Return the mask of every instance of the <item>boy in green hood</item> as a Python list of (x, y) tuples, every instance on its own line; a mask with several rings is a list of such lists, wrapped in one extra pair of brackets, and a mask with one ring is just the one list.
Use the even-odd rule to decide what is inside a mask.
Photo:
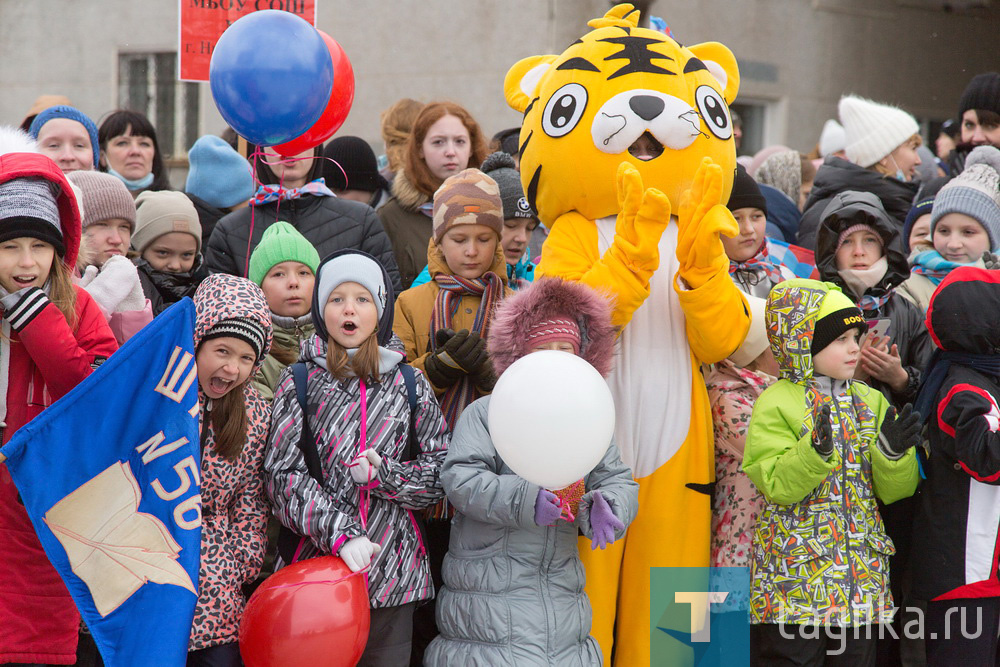
[(875, 499), (888, 503), (913, 495), (920, 476), (913, 446), (919, 441), (918, 415), (906, 404), (899, 417), (882, 394), (853, 378), (860, 352), (859, 339), (868, 330), (862, 312), (835, 284), (797, 278), (777, 285), (769, 294), (766, 317), (769, 341), (780, 369), (780, 379), (759, 396), (752, 414), (743, 460), (744, 470), (767, 500), (755, 530), (751, 572), (753, 581), (750, 605), (753, 664), (825, 664), (828, 655), (858, 667), (875, 664), (875, 642), (879, 628), (865, 627), (891, 622), (893, 610), (888, 561), (895, 548), (885, 532)]

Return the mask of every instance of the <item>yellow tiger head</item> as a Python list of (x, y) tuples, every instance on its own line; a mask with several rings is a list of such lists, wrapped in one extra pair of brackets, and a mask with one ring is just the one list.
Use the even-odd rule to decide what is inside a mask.
[(717, 42), (684, 47), (660, 32), (637, 27), (639, 13), (629, 4), (621, 4), (588, 24), (593, 29), (559, 55), (532, 56), (519, 61), (506, 74), (504, 85), (508, 105), (525, 114), (520, 135), (522, 179), (527, 197), (543, 221), (549, 224), (571, 209), (592, 220), (615, 214), (619, 211), (615, 182), (617, 170), (623, 160), (635, 165), (641, 173), (645, 187), (656, 187), (668, 196), (676, 212), (681, 194), (689, 188), (702, 157), (710, 156), (726, 173), (722, 203), (728, 200), (737, 163), (729, 107), (739, 88), (739, 71), (732, 51)]

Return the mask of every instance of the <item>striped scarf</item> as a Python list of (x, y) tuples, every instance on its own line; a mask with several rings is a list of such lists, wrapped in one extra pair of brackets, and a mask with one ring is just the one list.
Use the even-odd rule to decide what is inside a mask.
[(324, 178), (319, 178), (298, 188), (285, 188), (276, 184), (264, 184), (260, 185), (251, 201), (251, 205), (257, 206), (274, 201), (281, 201), (297, 199), (306, 194), (310, 195), (335, 197), (336, 195), (326, 186)]
[(770, 258), (767, 244), (765, 242), (756, 255), (743, 262), (730, 261), (729, 270), (730, 275), (739, 274), (745, 275), (749, 284), (755, 285), (759, 283), (762, 277), (766, 276), (772, 286), (784, 281), (778, 264)]
[(918, 253), (911, 258), (911, 272), (918, 275), (922, 275), (928, 279), (935, 285), (939, 285), (944, 278), (954, 269), (963, 266), (982, 266), (981, 259), (971, 263), (962, 263), (952, 262), (943, 258), (936, 250), (929, 250)]
[[(480, 296), (481, 300), (471, 330), (480, 334), (483, 339), (487, 337), (494, 310), (503, 296), (504, 286), (500, 277), (492, 272), (488, 272), (478, 279), (467, 279), (447, 274), (437, 274), (433, 278), (440, 288), (430, 320), (430, 341), (432, 352), (437, 350), (436, 331), (451, 328), (453, 319), (464, 296)], [(449, 427), (453, 429), (464, 408), (483, 395), (477, 389), (471, 377), (466, 376), (448, 388), (440, 400), (441, 408)], [(454, 513), (453, 508), (445, 500), (428, 510), (428, 517), (438, 519), (450, 518)]]
[(892, 291), (888, 290), (884, 294), (876, 296), (877, 295), (866, 294), (860, 298), (857, 304), (860, 309), (867, 313), (878, 313), (889, 299), (892, 295)]

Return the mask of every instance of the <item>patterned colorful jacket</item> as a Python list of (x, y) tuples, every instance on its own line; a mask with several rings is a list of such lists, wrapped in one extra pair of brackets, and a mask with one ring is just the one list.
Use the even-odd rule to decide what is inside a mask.
[[(254, 580), (260, 571), (266, 546), (265, 530), (269, 511), (263, 488), (263, 461), (269, 423), (270, 407), (248, 380), (242, 387), (247, 413), (247, 437), (238, 460), (229, 460), (215, 450), (215, 434), (209, 418), (211, 401), (201, 392), (202, 444), (202, 532), (199, 595), (188, 649), (196, 650), (236, 641), (245, 602), (241, 586)], [(266, 344), (254, 372), (267, 355), (271, 340), (271, 317), (264, 295), (256, 285), (245, 279), (225, 274), (215, 274), (203, 281), (194, 298), (197, 309), (195, 336), (196, 349), (207, 330), (220, 320), (235, 317), (249, 317), (258, 321), (266, 331)]]
[[(367, 442), (361, 442), (360, 379), (336, 380), (326, 369), (327, 344), (315, 335), (303, 342), (300, 360), (307, 363), (307, 404), (310, 429), (316, 440), (323, 468), (323, 486), (309, 475), (299, 444), (303, 417), (290, 368), (281, 373), (272, 408), (271, 442), (265, 462), (267, 490), (280, 523), (308, 538), (298, 558), (336, 553), (347, 540), (364, 535), (383, 546), (367, 573), (372, 608), (392, 607), (433, 597), (434, 591), (426, 553), (413, 511), (433, 505), (444, 497), (438, 473), (446, 454), (448, 439), (447, 428), (432, 388), (422, 373), (416, 373), (417, 414), (415, 424), (421, 452), (414, 461), (401, 462), (407, 449), (410, 419), (408, 395), (398, 364), (403, 355), (381, 346), (380, 383), (367, 385)], [(383, 459), (373, 486), (367, 490), (354, 483), (347, 465), (367, 447), (376, 450)]]
[[(889, 403), (882, 394), (860, 382), (814, 376), (810, 347), (820, 306), (827, 292), (839, 289), (832, 284), (796, 279), (779, 284), (769, 296), (767, 315), (768, 333), (782, 376), (759, 397), (753, 411), (743, 459), (744, 470), (767, 500), (755, 530), (752, 563), (751, 622), (756, 623), (786, 623), (841, 626), (857, 626), (891, 621), (893, 604), (889, 584), (888, 559), (895, 551), (877, 509), (876, 496), (887, 504), (914, 494), (919, 478), (914, 450), (896, 460), (889, 460), (875, 444)], [(830, 405), (834, 453), (825, 461), (811, 445), (814, 416), (823, 405)]]
[(750, 562), (753, 534), (764, 500), (741, 467), (748, 427), (754, 404), (763, 391), (776, 380), (772, 376), (738, 367), (729, 359), (715, 365), (715, 369), (707, 376), (706, 383), (711, 404), (715, 439), (715, 459), (716, 483), (713, 504), (711, 565), (715, 567), (747, 567)]

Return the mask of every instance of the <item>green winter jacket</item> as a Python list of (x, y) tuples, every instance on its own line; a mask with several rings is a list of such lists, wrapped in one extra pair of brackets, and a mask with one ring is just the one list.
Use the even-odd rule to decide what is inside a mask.
[(280, 347), (294, 351), (293, 357), (298, 358), (301, 342), (311, 336), (315, 332), (310, 313), (298, 318), (294, 318), (278, 316), (272, 313), (273, 337), (271, 352), (266, 358), (253, 379), (253, 385), (268, 403), (272, 402), (279, 375), (288, 365), (276, 359), (273, 353), (276, 347)]
[[(768, 501), (755, 528), (751, 573), (752, 578), (751, 619), (754, 623), (790, 623), (810, 625), (857, 626), (891, 621), (893, 604), (889, 586), (889, 556), (896, 552), (877, 510), (876, 497), (887, 504), (914, 494), (919, 478), (915, 453), (912, 449), (896, 461), (887, 457), (876, 444), (889, 401), (879, 392), (856, 380), (840, 381), (814, 375), (810, 348), (814, 326), (826, 291), (839, 289), (830, 283), (794, 279), (775, 287), (768, 301), (768, 332), (781, 372), (781, 379), (762, 393), (754, 407), (744, 453), (743, 469)], [(811, 445), (814, 415), (822, 404), (829, 405), (835, 445), (833, 454), (825, 461)]]

